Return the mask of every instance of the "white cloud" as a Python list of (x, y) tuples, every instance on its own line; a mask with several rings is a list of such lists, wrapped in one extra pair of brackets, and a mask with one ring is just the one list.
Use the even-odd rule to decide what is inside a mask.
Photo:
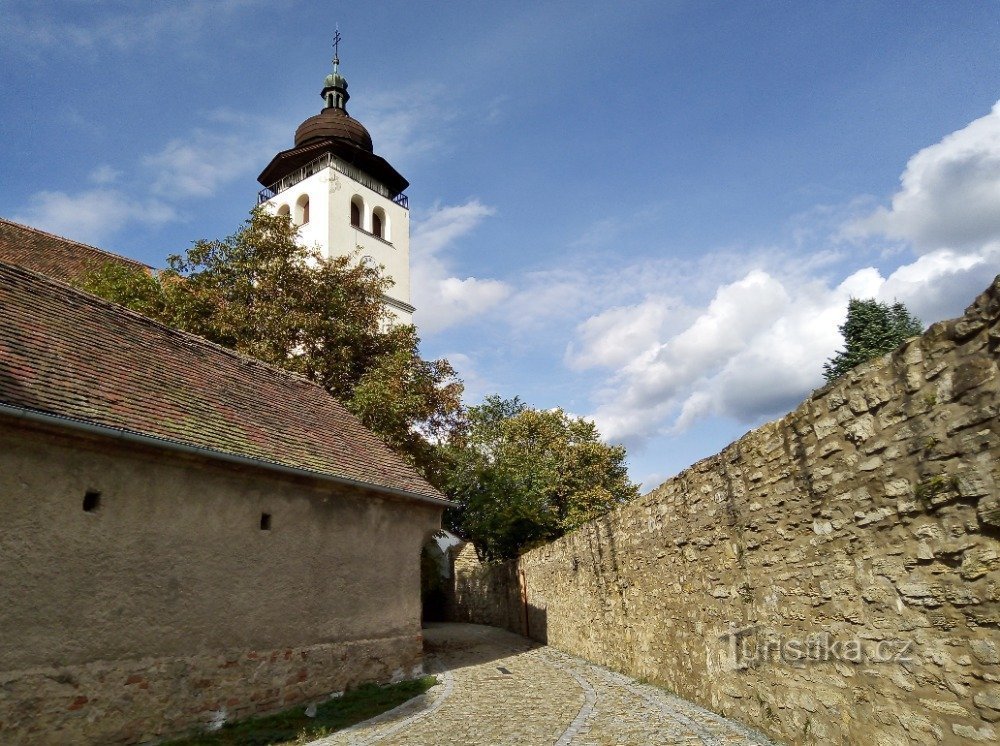
[(159, 152), (141, 159), (141, 168), (137, 173), (126, 174), (106, 164), (99, 165), (88, 175), (88, 180), (97, 186), (74, 192), (46, 190), (32, 194), (14, 219), (84, 242), (100, 243), (108, 240), (127, 226), (137, 224), (156, 225), (179, 219), (177, 204), (187, 198), (212, 196), (224, 185), (247, 175), (275, 149), (281, 129), (274, 121), (247, 117), (220, 109), (207, 116), (208, 125), (196, 129), (187, 137), (174, 139)]
[(455, 241), (475, 229), (483, 219), (494, 214), (493, 209), (474, 199), (460, 205), (433, 208), (428, 216), (414, 224), (411, 239), (411, 285), (414, 291), (414, 304), (417, 309), (415, 321), (422, 332), (433, 333), (487, 311), (505, 299), (510, 294), (510, 288), (500, 280), (471, 277), (462, 278), (453, 275), (450, 261), (442, 253)]
[[(1000, 270), (999, 241), (974, 251), (934, 250), (886, 275), (873, 266), (857, 269), (839, 281), (815, 273), (807, 260), (800, 268), (785, 255), (757, 256), (738, 279), (722, 281), (709, 299), (701, 302), (678, 281), (671, 285), (667, 274), (657, 276), (661, 287), (674, 291), (665, 302), (661, 293), (643, 293), (635, 303), (608, 307), (579, 324), (566, 351), (566, 363), (574, 369), (608, 368), (612, 371), (592, 390), (595, 406), (592, 415), (605, 438), (635, 447), (658, 434), (678, 435), (711, 416), (727, 418), (751, 426), (789, 411), (823, 382), (822, 365), (844, 344), (839, 332), (849, 297), (901, 300), (926, 323), (957, 316)], [(624, 269), (620, 278), (634, 273)]]
[(212, 196), (222, 186), (238, 178), (251, 175), (279, 149), (285, 129), (274, 120), (247, 116), (225, 110), (217, 110), (209, 115), (210, 126), (197, 128), (184, 137), (171, 140), (158, 152), (142, 159), (143, 166), (153, 173), (151, 192), (168, 199)]
[(580, 342), (568, 344), (565, 359), (571, 368), (584, 369), (595, 367), (620, 367), (663, 337), (667, 324), (678, 315), (677, 302), (660, 296), (649, 296), (641, 303), (630, 306), (615, 306), (590, 317), (576, 328)]
[(445, 88), (422, 81), (403, 90), (375, 92), (358, 99), (356, 112), (352, 107), (351, 114), (364, 123), (371, 135), (376, 152), (405, 172), (407, 164), (430, 152), (440, 150), (446, 141), (445, 134), (449, 125), (455, 118), (455, 114), (448, 104), (449, 94)]
[[(566, 353), (567, 364), (578, 369), (607, 366), (613, 370), (594, 390), (594, 417), (606, 437), (636, 445), (658, 434), (679, 434), (705, 418), (722, 417), (750, 425), (786, 412), (822, 383), (822, 364), (844, 344), (839, 333), (849, 297), (901, 300), (926, 323), (956, 316), (1000, 271), (1000, 102), (992, 112), (915, 154), (908, 162), (890, 208), (868, 209), (866, 217), (835, 224), (836, 218), (864, 207), (858, 199), (842, 208), (818, 207), (793, 227), (794, 254), (759, 254), (741, 261), (731, 255), (722, 263), (707, 256), (696, 265), (702, 276), (718, 283), (710, 300), (699, 300), (698, 281), (686, 282), (646, 269), (644, 290), (628, 304), (607, 305), (578, 325)], [(917, 256), (886, 273), (872, 266), (844, 270), (851, 256), (836, 249), (836, 235), (856, 237), (886, 237), (900, 241), (895, 254), (882, 253), (882, 259), (913, 250)], [(676, 300), (669, 310), (661, 298), (664, 294)], [(834, 239), (834, 248), (813, 249)], [(745, 268), (739, 278), (730, 274), (740, 266)], [(660, 287), (651, 292), (650, 279)], [(619, 277), (636, 274), (621, 270)]]
[(169, 43), (176, 49), (177, 43), (196, 40), (207, 25), (225, 23), (231, 14), (244, 8), (261, 5), (261, 0), (190, 0), (153, 4), (121, 3), (109, 4), (105, 7), (95, 5), (88, 14), (73, 13), (71, 18), (54, 4), (24, 4), (6, 6), (4, 23), (0, 28), (0, 38), (9, 40), (10, 48), (34, 54), (50, 48), (119, 52), (148, 47), (158, 43)]
[(922, 255), (913, 263), (900, 267), (890, 275), (879, 291), (878, 298), (886, 302), (900, 300), (917, 316), (927, 323), (960, 315), (968, 304), (981, 292), (1000, 271), (1000, 242), (985, 245), (976, 251), (963, 253), (948, 249), (941, 249)]
[(137, 200), (132, 196), (115, 189), (92, 189), (73, 194), (57, 191), (44, 191), (34, 194), (22, 213), (12, 219), (36, 227), (86, 243), (100, 244), (131, 223), (160, 224), (174, 219), (176, 215), (172, 207), (156, 199)]
[(463, 382), (465, 387), (463, 398), (468, 405), (482, 401), (487, 395), (500, 390), (500, 386), (483, 376), (475, 360), (470, 356), (461, 352), (452, 352), (441, 355), (450, 362)]
[[(610, 382), (594, 415), (606, 438), (636, 443), (663, 431), (681, 432), (700, 419), (716, 414), (747, 422), (785, 411), (821, 382), (822, 363), (841, 342), (836, 327), (842, 322), (849, 296), (873, 296), (884, 282), (875, 269), (860, 270), (832, 288), (817, 280), (803, 283), (800, 277), (781, 277), (755, 268), (736, 281), (720, 286), (711, 300), (683, 329), (652, 344), (619, 369)], [(626, 315), (620, 316), (626, 328), (631, 322)], [(606, 333), (613, 337), (615, 329), (607, 328)]]
[(428, 215), (415, 224), (412, 233), (413, 242), (419, 244), (420, 251), (426, 255), (434, 255), (456, 239), (470, 232), (485, 218), (495, 214), (495, 210), (491, 207), (484, 205), (476, 199), (471, 199), (464, 204), (452, 206), (434, 206)]
[(880, 234), (909, 242), (920, 252), (944, 248), (976, 248), (987, 242), (1000, 240), (1000, 101), (989, 114), (946, 136), (939, 142), (920, 151), (910, 159), (901, 178), (901, 189), (892, 198), (890, 208), (881, 207), (867, 217), (850, 225), (847, 234), (862, 235)]

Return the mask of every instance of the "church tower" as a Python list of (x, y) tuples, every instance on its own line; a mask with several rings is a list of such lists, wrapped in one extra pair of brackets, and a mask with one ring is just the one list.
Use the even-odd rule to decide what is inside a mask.
[(386, 292), (385, 301), (400, 322), (411, 324), (414, 307), (410, 304), (408, 200), (404, 192), (409, 183), (386, 160), (374, 153), (372, 139), (363, 125), (348, 114), (346, 106), (349, 99), (347, 79), (339, 71), (339, 31), (335, 37), (335, 53), (332, 72), (326, 76), (321, 94), (325, 105), (320, 113), (305, 120), (296, 130), (293, 148), (278, 153), (257, 178), (262, 186), (258, 202), (278, 214), (290, 215), (306, 245), (318, 244), (326, 258), (348, 254), (359, 248), (362, 260), (383, 266), (394, 283)]

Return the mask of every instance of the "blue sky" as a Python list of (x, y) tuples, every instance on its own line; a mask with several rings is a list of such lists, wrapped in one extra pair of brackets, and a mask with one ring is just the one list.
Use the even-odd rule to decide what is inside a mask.
[(231, 234), (255, 202), (256, 175), (276, 152), (290, 146), (295, 126), (320, 108), (319, 88), (328, 69), (333, 25), (340, 25), (342, 69), (351, 84), (350, 112), (370, 129), (376, 146), (411, 182), (413, 294), (425, 356), (448, 356), (466, 380), (470, 404), (492, 391), (595, 418), (608, 438), (628, 444), (632, 476), (648, 487), (793, 407), (822, 382), (821, 365), (840, 345), (837, 330), (850, 295), (903, 300), (927, 323), (958, 314), (1000, 269), (1000, 5), (995, 2), (555, 2), (507, 3), (169, 2), (0, 2), (2, 215), (158, 264), (196, 239)]

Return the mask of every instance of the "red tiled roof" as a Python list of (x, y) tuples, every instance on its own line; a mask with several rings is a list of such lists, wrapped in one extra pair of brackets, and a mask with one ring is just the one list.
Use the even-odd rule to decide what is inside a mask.
[(0, 403), (210, 450), (440, 499), (440, 494), (323, 389), (295, 375), (167, 327), (128, 310), (20, 267), (0, 262)]
[(62, 281), (73, 282), (82, 279), (88, 272), (107, 262), (116, 262), (148, 272), (151, 268), (141, 262), (31, 227), (0, 218), (0, 261), (24, 267)]

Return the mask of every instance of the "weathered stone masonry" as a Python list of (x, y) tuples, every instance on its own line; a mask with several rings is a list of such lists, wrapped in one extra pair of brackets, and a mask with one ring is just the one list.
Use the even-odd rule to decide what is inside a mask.
[(1000, 276), (960, 319), (933, 325), (926, 334), (820, 390), (789, 415), (748, 434), (715, 456), (701, 461), (647, 495), (553, 543), (525, 554), (515, 566), (479, 567), (469, 545), (456, 557), (455, 617), (529, 631), (558, 648), (663, 685), (690, 699), (793, 743), (926, 744), (1000, 742), (1000, 432), (998, 428)]

